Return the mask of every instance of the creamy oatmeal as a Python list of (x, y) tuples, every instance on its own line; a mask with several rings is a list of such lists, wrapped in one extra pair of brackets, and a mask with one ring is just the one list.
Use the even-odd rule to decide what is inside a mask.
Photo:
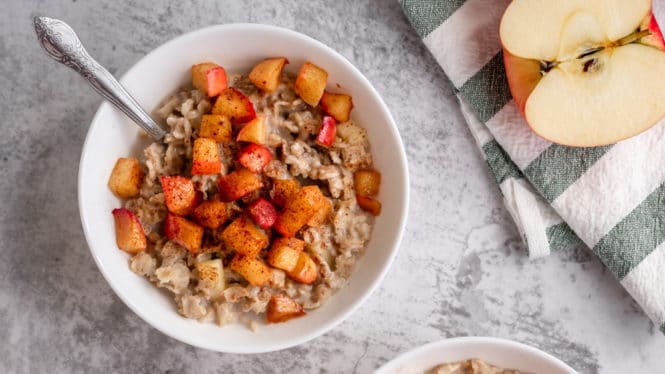
[(423, 374), (522, 374), (526, 374), (528, 373), (523, 373), (517, 370), (499, 368), (479, 359), (472, 359), (458, 362), (442, 364), (428, 370)]
[(304, 63), (297, 77), (282, 71), (286, 58), (272, 58), (259, 63), (250, 74), (227, 76), (223, 68), (212, 63), (197, 64), (192, 69), (192, 85), (167, 98), (155, 112), (169, 130), (164, 139), (145, 148), (140, 159), (119, 159), (108, 184), (115, 194), (125, 199), (123, 208), (114, 210), (117, 246), (133, 255), (129, 264), (131, 270), (172, 293), (178, 312), (185, 317), (224, 324), (239, 321), (252, 324), (256, 315), (265, 315), (268, 322), (281, 322), (304, 315), (306, 311), (317, 308), (345, 283), (370, 238), (375, 215), (380, 214), (380, 203), (375, 198), (379, 191), (380, 174), (374, 169), (366, 130), (348, 118), (353, 104), (349, 95), (324, 91), (327, 73), (314, 64)]

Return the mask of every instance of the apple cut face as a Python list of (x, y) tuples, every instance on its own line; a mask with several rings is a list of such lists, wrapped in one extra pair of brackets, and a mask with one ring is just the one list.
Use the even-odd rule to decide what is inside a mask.
[(650, 0), (514, 0), (507, 9), (501, 22), (500, 35), (504, 50), (504, 63), (512, 95), (533, 131), (552, 142), (572, 146), (594, 146), (612, 144), (643, 132), (658, 122), (665, 114), (665, 56), (663, 38), (652, 15)]

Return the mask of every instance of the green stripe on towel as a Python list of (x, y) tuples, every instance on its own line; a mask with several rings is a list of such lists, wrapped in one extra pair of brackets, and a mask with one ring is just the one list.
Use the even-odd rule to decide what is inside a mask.
[(535, 160), (530, 163), (524, 171), (526, 177), (548, 202), (552, 202), (570, 186), (574, 183), (599, 159), (613, 146), (609, 146), (590, 148), (579, 148), (563, 146), (554, 144), (550, 146), (538, 156)]
[(463, 5), (466, 0), (400, 0), (400, 3), (411, 23), (421, 37), (424, 38), (438, 27), (460, 7)]
[(550, 247), (551, 251), (556, 251), (571, 248), (583, 244), (583, 243), (579, 238), (565, 222), (548, 227), (546, 231), (547, 237)]
[(663, 323), (660, 328), (660, 331), (664, 333), (665, 335), (665, 323)]
[(646, 199), (600, 240), (593, 250), (605, 265), (621, 280), (636, 266), (641, 262), (658, 246), (665, 240), (665, 190), (665, 184), (663, 184), (649, 195)]
[(512, 161), (495, 139), (485, 144), (482, 148), (486, 161), (488, 164), (499, 185), (509, 178), (522, 178), (523, 176), (520, 170)]
[(503, 108), (512, 98), (509, 88), (503, 64), (502, 52), (499, 52), (479, 71), (458, 89), (473, 109), (480, 122), (485, 123)]

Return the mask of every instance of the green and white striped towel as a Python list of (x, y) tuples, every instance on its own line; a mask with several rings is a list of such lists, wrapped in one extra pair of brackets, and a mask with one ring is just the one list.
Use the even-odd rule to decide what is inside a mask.
[[(665, 333), (665, 121), (643, 134), (611, 146), (591, 148), (571, 148), (550, 143), (538, 137), (528, 129), (512, 99), (507, 85), (498, 33), (500, 19), (510, 0), (399, 0), (405, 13), (455, 87), (465, 119), (502, 191), (506, 205), (524, 238), (532, 258), (583, 242), (593, 251), (635, 299), (659, 328)], [(665, 8), (665, 0), (655, 0), (655, 16), (662, 20), (660, 8)]]

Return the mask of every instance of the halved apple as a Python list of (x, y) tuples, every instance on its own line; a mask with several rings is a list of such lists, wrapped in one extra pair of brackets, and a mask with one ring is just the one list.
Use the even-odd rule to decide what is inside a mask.
[(594, 146), (612, 144), (647, 130), (665, 116), (665, 42), (651, 11), (651, 0), (575, 0), (545, 1), (513, 0), (501, 20), (500, 35), (504, 51), (504, 63), (512, 95), (533, 131), (542, 137), (556, 143), (572, 146)]

